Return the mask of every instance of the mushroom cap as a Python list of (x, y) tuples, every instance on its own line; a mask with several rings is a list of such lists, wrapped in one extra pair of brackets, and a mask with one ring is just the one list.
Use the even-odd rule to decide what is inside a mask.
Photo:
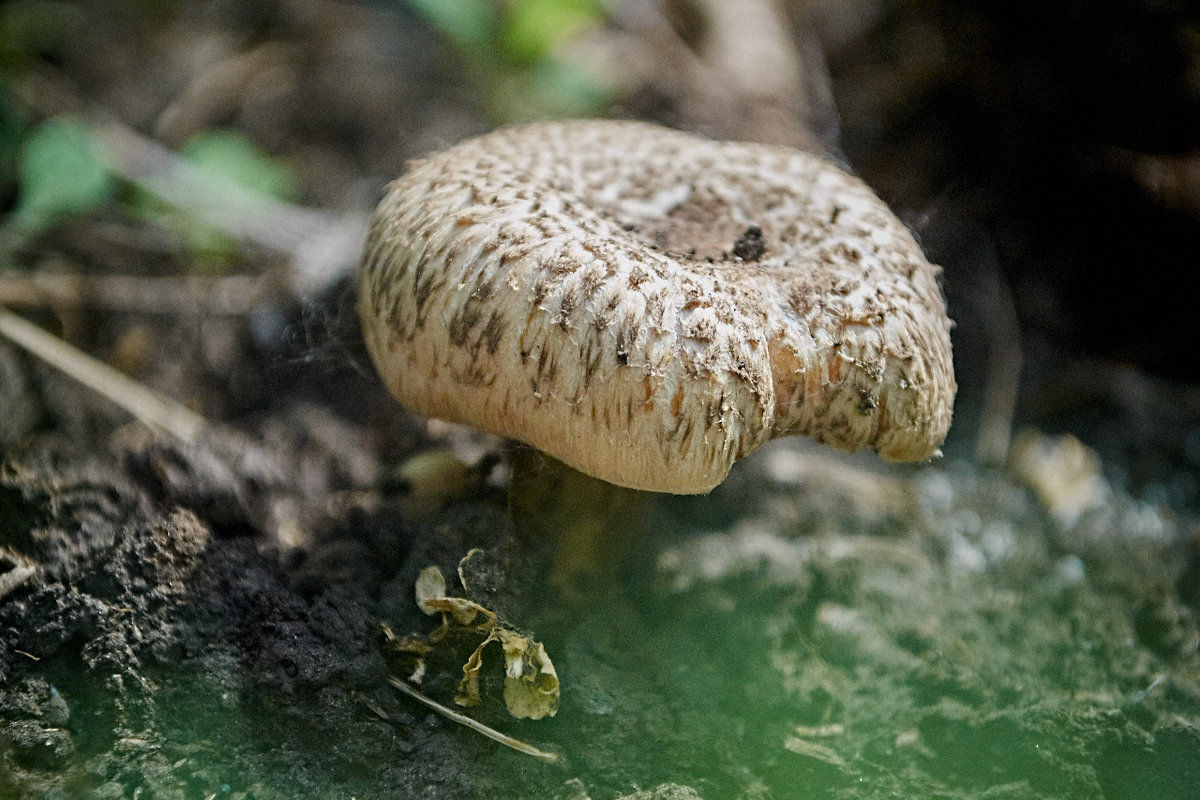
[(529, 444), (586, 473), (621, 486), (682, 494), (707, 492), (723, 480), (732, 464), (775, 437), (801, 433), (844, 450), (872, 447), (888, 460), (923, 460), (935, 455), (949, 427), (955, 390), (948, 320), (935, 266), (929, 264), (910, 233), (864, 183), (813, 154), (777, 146), (717, 141), (637, 122), (567, 121), (501, 129), (412, 162), (404, 176), (391, 184), (373, 219), (364, 254), (359, 301), (366, 342), (384, 382), (400, 403), (420, 414), (467, 424)]

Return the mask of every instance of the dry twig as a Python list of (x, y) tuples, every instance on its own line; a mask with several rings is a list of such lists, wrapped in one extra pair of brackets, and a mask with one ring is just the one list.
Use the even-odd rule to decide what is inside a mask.
[(205, 419), (181, 404), (154, 391), (7, 310), (0, 306), (0, 335), (115, 403), (149, 426), (166, 432), (185, 442), (194, 442), (209, 426)]
[(13, 566), (9, 569), (0, 573), (0, 601), (36, 575), (39, 568), (22, 557), (17, 556), (5, 548), (0, 547), (0, 560), (6, 560), (12, 562)]
[(394, 676), (389, 676), (388, 680), (391, 685), (431, 709), (449, 719), (503, 745), (547, 763), (554, 763), (559, 759), (557, 754), (539, 749), (529, 744), (502, 733), (433, 700)]

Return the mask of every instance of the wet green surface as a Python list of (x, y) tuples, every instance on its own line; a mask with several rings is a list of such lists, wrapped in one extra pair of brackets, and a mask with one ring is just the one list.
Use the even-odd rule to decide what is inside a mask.
[[(8, 656), (2, 796), (222, 797), (616, 797), (674, 782), (708, 798), (838, 798), (911, 797), (1088, 798), (1189, 797), (1200, 770), (1200, 698), (1194, 617), (1176, 595), (1178, 521), (1163, 511), (1111, 491), (1066, 527), (1008, 474), (952, 464), (893, 474), (826, 457), (797, 477), (792, 453), (780, 451), (734, 476), (732, 483), (707, 498), (663, 501), (649, 509), (654, 522), (614, 581), (574, 609), (544, 604), (549, 595), (525, 585), (506, 598), (503, 577), (484, 562), (479, 590), (544, 641), (563, 681), (561, 709), (553, 720), (516, 721), (502, 710), (499, 652), (485, 656), (483, 702), (471, 715), (561, 756), (558, 764), (543, 765), (440, 718), (388, 688), (373, 616), (392, 603), (413, 631), (433, 626), (410, 609), (403, 573), (374, 596), (346, 584), (295, 595), (289, 576), (250, 548), (199, 536), (200, 549), (177, 535), (159, 539), (157, 576), (191, 576), (173, 590), (129, 583), (103, 601), (93, 594), (91, 622), (51, 648), (59, 632), (13, 636), (13, 599), (2, 608), (9, 642), (44, 652), (40, 661)], [(424, 691), (449, 705), (469, 643), (465, 637), (432, 657)], [(464, 542), (503, 521), (502, 509), (484, 507), (469, 515), (444, 512), (430, 523)], [(136, 643), (117, 605), (168, 626)], [(94, 594), (108, 589), (93, 570), (79, 585)], [(115, 639), (137, 655), (123, 661)]]

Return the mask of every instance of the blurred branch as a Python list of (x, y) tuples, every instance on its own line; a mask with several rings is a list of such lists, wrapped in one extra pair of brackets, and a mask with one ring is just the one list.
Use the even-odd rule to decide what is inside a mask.
[(997, 467), (1007, 461), (1012, 442), (1012, 433), (1023, 361), (1023, 353), (1020, 326), (1013, 297), (997, 267), (989, 261), (990, 268), (981, 269), (979, 274), (978, 297), (988, 343), (987, 370), (985, 380), (982, 414), (976, 440), (976, 457), (980, 463)]
[(656, 0), (652, 2), (614, 2), (611, 19), (639, 39), (647, 82), (677, 103), (683, 126), (718, 138), (739, 139), (795, 146), (828, 154), (837, 154), (837, 116), (832, 100), (823, 54), (802, 8), (775, 0)]
[(205, 419), (181, 404), (152, 390), (5, 309), (0, 306), (0, 336), (10, 341), (120, 406), (144, 423), (158, 430), (164, 431), (187, 443), (193, 443), (209, 426)]
[(1107, 170), (1130, 177), (1162, 206), (1200, 217), (1200, 153), (1194, 152), (1177, 155), (1156, 155), (1119, 148), (1106, 148), (1097, 155), (1088, 157), (1089, 161), (1101, 164)]
[(102, 308), (113, 311), (178, 315), (195, 314), (246, 315), (276, 290), (274, 282), (267, 277), (241, 275), (225, 277), (184, 276), (174, 277), (57, 274), (34, 270), (31, 274), (16, 276), (0, 275), (0, 305), (12, 307), (79, 307)]
[(326, 286), (355, 267), (367, 226), (367, 216), (356, 214), (339, 217), (317, 210), (276, 201), (203, 171), (156, 142), (119, 123), (109, 122), (99, 127), (108, 166), (117, 176), (150, 192), (163, 200), (238, 239), (289, 256), (293, 269), (293, 288), (301, 294)]

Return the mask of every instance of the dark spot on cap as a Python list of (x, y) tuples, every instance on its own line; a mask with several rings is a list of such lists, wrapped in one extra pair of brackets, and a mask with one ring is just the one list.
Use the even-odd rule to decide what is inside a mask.
[(877, 405), (877, 400), (866, 388), (858, 388), (859, 400), (858, 409), (861, 414), (868, 415), (876, 409)]
[(745, 261), (758, 261), (764, 254), (766, 250), (766, 245), (761, 228), (756, 225), (752, 225), (735, 241), (732, 251), (734, 256)]

